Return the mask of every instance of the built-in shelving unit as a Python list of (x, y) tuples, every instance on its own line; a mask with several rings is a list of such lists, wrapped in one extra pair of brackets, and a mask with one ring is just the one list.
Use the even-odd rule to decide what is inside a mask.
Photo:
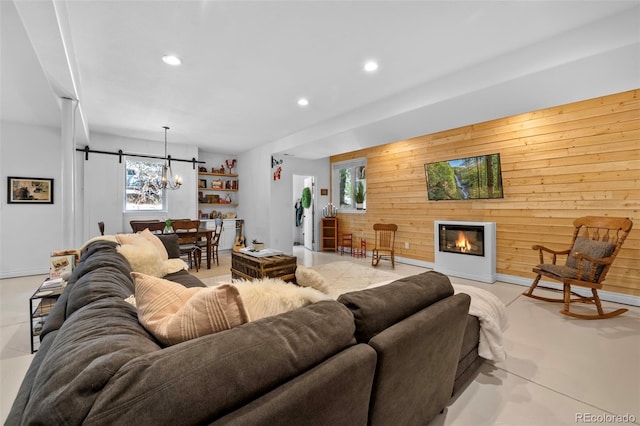
[[(211, 213), (202, 209), (204, 207), (230, 208), (238, 206), (236, 193), (238, 192), (238, 174), (219, 173), (211, 172), (199, 172), (198, 198), (199, 208), (204, 213)], [(229, 198), (230, 202), (225, 201)]]

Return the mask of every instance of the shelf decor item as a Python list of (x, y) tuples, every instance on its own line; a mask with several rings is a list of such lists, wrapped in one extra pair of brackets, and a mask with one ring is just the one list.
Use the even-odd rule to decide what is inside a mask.
[(53, 179), (47, 178), (37, 178), (15, 177), (9, 176), (7, 182), (7, 200), (8, 204), (16, 204), (20, 203), (27, 204), (53, 204)]
[(254, 239), (252, 242), (253, 248), (254, 250), (259, 251), (263, 250), (265, 248), (265, 244), (262, 242), (257, 241), (259, 240)]
[(226, 164), (228, 171), (229, 169), (229, 174), (231, 174), (233, 173), (232, 169), (236, 166), (236, 159), (232, 159), (231, 161), (227, 160), (225, 160), (225, 164)]
[(322, 211), (323, 217), (326, 218), (333, 218), (337, 216), (337, 208), (331, 203), (330, 203), (324, 207)]

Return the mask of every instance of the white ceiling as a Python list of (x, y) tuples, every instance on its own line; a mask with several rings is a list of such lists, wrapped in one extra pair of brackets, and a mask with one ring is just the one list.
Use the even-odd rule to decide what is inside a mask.
[[(169, 141), (195, 145), (206, 151), (234, 155), (270, 142), (280, 143), (284, 151), (314, 157), (328, 154), (316, 146), (334, 127), (344, 129), (347, 117), (357, 118), (378, 110), (398, 97), (455, 75), (463, 75), (471, 88), (474, 79), (487, 79), (487, 75), (471, 72), (487, 64), (627, 10), (637, 15), (639, 1), (203, 1), (26, 1), (2, 0), (1, 66), (2, 120), (60, 127), (59, 95), (78, 99), (79, 143), (88, 142), (92, 132), (152, 140), (163, 140), (162, 126), (170, 126)], [(170, 68), (160, 58), (168, 53), (180, 56), (184, 65)], [(369, 59), (379, 60), (380, 70), (370, 75), (363, 72), (362, 65)], [(299, 97), (307, 97), (311, 104), (303, 109), (295, 103)]]

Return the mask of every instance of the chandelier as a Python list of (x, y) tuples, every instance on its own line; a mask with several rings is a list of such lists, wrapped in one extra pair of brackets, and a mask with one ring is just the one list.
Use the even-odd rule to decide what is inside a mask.
[(165, 133), (164, 139), (165, 147), (165, 160), (164, 164), (162, 168), (162, 172), (161, 185), (162, 189), (166, 189), (175, 190), (180, 188), (182, 184), (182, 180), (177, 174), (174, 178), (171, 168), (171, 158), (168, 154), (167, 149), (167, 132), (170, 128), (166, 126), (163, 126)]

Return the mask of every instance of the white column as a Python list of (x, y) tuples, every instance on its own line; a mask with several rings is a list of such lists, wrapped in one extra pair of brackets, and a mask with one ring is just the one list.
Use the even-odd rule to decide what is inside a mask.
[(74, 100), (67, 98), (61, 98), (61, 162), (62, 168), (61, 173), (60, 194), (59, 198), (62, 208), (62, 242), (61, 247), (68, 249), (77, 247), (76, 234), (76, 218), (75, 195), (75, 164), (74, 119)]

